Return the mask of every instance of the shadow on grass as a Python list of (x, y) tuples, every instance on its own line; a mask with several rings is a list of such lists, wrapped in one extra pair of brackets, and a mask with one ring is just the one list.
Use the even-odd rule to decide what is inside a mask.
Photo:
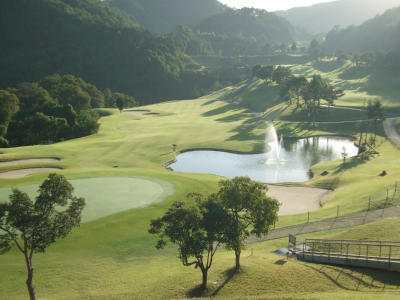
[(202, 116), (207, 117), (215, 116), (221, 114), (225, 113), (229, 111), (237, 111), (242, 109), (234, 105), (229, 103), (225, 103), (223, 106), (213, 109), (202, 114)]
[(281, 260), (277, 260), (274, 264), (278, 265), (282, 265), (281, 266), (286, 264), (287, 262), (287, 260), (283, 259), (279, 259)]
[(358, 157), (353, 157), (349, 159), (344, 163), (340, 164), (337, 168), (333, 173), (335, 175), (340, 173), (346, 171), (364, 164), (369, 161), (369, 157), (364, 157), (364, 158), (357, 156)]
[(234, 268), (233, 268), (226, 270), (224, 273), (225, 280), (224, 281), (211, 295), (212, 296), (216, 296), (220, 291), (220, 290), (224, 288), (226, 284), (230, 282), (233, 278), (234, 276), (238, 274), (238, 271)]
[[(231, 130), (234, 134), (227, 140), (232, 141), (245, 141), (256, 140), (260, 141), (259, 145), (255, 146), (252, 152), (260, 152), (264, 151), (264, 144), (266, 128), (266, 124), (264, 120), (251, 119), (247, 119), (240, 125), (236, 127)], [(256, 132), (255, 131), (256, 129), (262, 129)]]
[(352, 80), (359, 79), (363, 78), (367, 76), (371, 73), (371, 70), (368, 68), (364, 66), (355, 67), (355, 66), (348, 69), (347, 69), (339, 75), (339, 78), (343, 80)]
[[(360, 286), (370, 289), (375, 289), (380, 291), (389, 290), (395, 290), (397, 291), (400, 284), (400, 277), (395, 275), (398, 273), (384, 270), (378, 270), (362, 268), (342, 266), (338, 267), (330, 265), (317, 265), (305, 264), (303, 265), (321, 274), (340, 288), (351, 291), (359, 291)], [(356, 287), (347, 287), (340, 283), (339, 280), (344, 283), (354, 281), (357, 283)], [(393, 286), (393, 288), (387, 288), (388, 285)], [(378, 285), (380, 282), (382, 286)]]
[(247, 114), (242, 113), (238, 113), (236, 114), (231, 115), (221, 118), (217, 119), (217, 121), (224, 122), (234, 122), (244, 120), (248, 118), (249, 117), (245, 115)]
[(199, 285), (189, 290), (186, 294), (187, 297), (190, 298), (203, 298), (209, 297), (209, 292), (210, 292), (208, 288), (207, 287), (204, 291), (201, 287), (201, 285)]
[(339, 131), (341, 136), (352, 136), (358, 133), (358, 122), (354, 122), (332, 123), (324, 122), (312, 124), (311, 122), (279, 122), (279, 126), (277, 126), (278, 133), (283, 135), (284, 137), (301, 136), (308, 136), (312, 132), (320, 131), (324, 132), (328, 135), (338, 135)]
[(330, 61), (316, 61), (312, 64), (313, 68), (321, 72), (322, 72), (326, 73), (331, 72), (343, 66), (345, 62), (337, 60), (332, 60)]
[(189, 298), (207, 298), (215, 296), (219, 293), (220, 290), (224, 288), (227, 283), (229, 283), (238, 272), (234, 267), (223, 272), (224, 280), (218, 287), (218, 288), (213, 291), (212, 292), (212, 288), (206, 288), (204, 291), (201, 287), (201, 285), (199, 285), (189, 290), (185, 295)]

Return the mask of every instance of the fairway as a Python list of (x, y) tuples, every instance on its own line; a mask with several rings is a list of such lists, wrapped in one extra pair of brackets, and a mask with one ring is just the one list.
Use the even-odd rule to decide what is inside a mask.
[[(85, 198), (86, 202), (86, 206), (83, 212), (83, 222), (89, 222), (107, 216), (131, 209), (148, 206), (148, 205), (162, 201), (166, 197), (174, 193), (172, 185), (164, 181), (149, 178), (127, 177), (100, 177), (94, 178), (71, 180), (70, 181), (74, 188), (74, 192), (75, 196)], [(32, 197), (36, 196), (39, 185), (26, 185), (17, 187), (27, 193)], [(7, 199), (11, 192), (11, 188), (0, 188), (0, 199)]]

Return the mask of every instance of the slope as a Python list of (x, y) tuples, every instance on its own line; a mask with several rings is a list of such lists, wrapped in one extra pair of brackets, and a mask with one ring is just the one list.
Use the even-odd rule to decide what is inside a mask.
[(185, 25), (189, 26), (194, 25), (213, 15), (215, 15), (223, 12), (225, 8), (222, 4), (215, 0), (204, 0), (200, 1), (196, 0), (115, 0), (107, 0), (111, 6), (115, 7), (132, 16), (144, 27), (152, 31), (162, 33), (171, 32), (177, 25)]
[(161, 37), (155, 36), (135, 25), (134, 21), (102, 2), (95, 0), (80, 1), (76, 0), (5, 0), (0, 2), (0, 35), (2, 42), (0, 49), (0, 88), (14, 85), (22, 82), (38, 80), (43, 77), (55, 73), (64, 74), (68, 73), (81, 77), (103, 89), (107, 87), (133, 95), (143, 103), (163, 98), (177, 97), (179, 92), (175, 91), (183, 65), (181, 54), (172, 37)]
[(372, 0), (340, 0), (335, 2), (317, 4), (312, 6), (295, 8), (285, 11), (276, 12), (277, 14), (286, 18), (295, 25), (302, 27), (312, 33), (322, 33), (330, 31), (336, 24), (343, 27), (351, 25), (357, 25), (390, 8), (400, 5), (400, 0), (384, 0), (380, 1)]
[(330, 51), (336, 51), (340, 50), (347, 51), (388, 51), (397, 45), (400, 45), (400, 7), (399, 7), (388, 10), (383, 14), (369, 20), (358, 26), (350, 26), (344, 29), (336, 28), (329, 32), (324, 43), (324, 47)]

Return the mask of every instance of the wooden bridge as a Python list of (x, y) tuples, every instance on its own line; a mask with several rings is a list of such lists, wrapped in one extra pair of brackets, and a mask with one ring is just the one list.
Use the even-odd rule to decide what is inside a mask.
[(400, 242), (388, 241), (371, 241), (349, 240), (338, 240), (316, 239), (306, 239), (302, 245), (296, 247), (296, 255), (298, 259), (310, 262), (349, 266), (382, 269), (394, 271), (400, 271)]

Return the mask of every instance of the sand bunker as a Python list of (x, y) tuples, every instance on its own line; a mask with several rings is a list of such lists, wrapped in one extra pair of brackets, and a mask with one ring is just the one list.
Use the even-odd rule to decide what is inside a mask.
[(147, 110), (127, 110), (129, 111), (124, 111), (124, 113), (138, 116), (149, 115), (158, 115), (158, 113), (153, 113)]
[(60, 159), (52, 158), (39, 158), (37, 159), (28, 159), (20, 160), (6, 161), (0, 162), (0, 167), (10, 166), (24, 164), (46, 163), (48, 163), (58, 162), (59, 160)]
[(269, 185), (268, 195), (277, 199), (282, 204), (279, 211), (279, 215), (289, 215), (303, 213), (310, 211), (316, 210), (320, 208), (320, 200), (332, 191), (322, 189), (302, 187), (290, 187)]
[(53, 167), (51, 168), (32, 168), (16, 170), (0, 173), (0, 179), (11, 179), (22, 178), (29, 175), (37, 173), (46, 172), (52, 172), (57, 171), (62, 169)]

